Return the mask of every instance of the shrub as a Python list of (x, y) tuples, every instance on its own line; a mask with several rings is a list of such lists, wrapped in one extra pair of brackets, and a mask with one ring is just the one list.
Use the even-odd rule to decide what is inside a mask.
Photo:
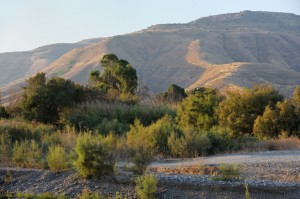
[(83, 134), (77, 138), (77, 142), (75, 147), (75, 151), (77, 158), (73, 164), (77, 171), (82, 177), (89, 178), (93, 176), (98, 178), (104, 175), (108, 174), (112, 174), (114, 170), (114, 161), (111, 155), (108, 151), (103, 143), (101, 143), (99, 138), (94, 137), (89, 134)]
[(105, 197), (101, 196), (102, 195), (97, 192), (92, 192), (88, 189), (84, 189), (81, 194), (80, 194), (76, 197), (79, 199), (105, 199)]
[(168, 139), (168, 143), (171, 151), (171, 155), (179, 157), (196, 157), (200, 155), (205, 155), (210, 147), (211, 145), (210, 141), (205, 132), (198, 132), (193, 129), (186, 128), (183, 132), (183, 134), (178, 134), (172, 133), (172, 134)]
[(17, 198), (34, 199), (35, 196), (33, 195), (35, 194), (23, 192), (17, 192), (16, 195)]
[(42, 153), (41, 149), (37, 143), (33, 140), (29, 141), (27, 140), (23, 142), (16, 142), (13, 148), (13, 155), (12, 159), (14, 164), (19, 167), (32, 168), (41, 168), (43, 167), (42, 160)]
[(174, 119), (168, 115), (165, 115), (164, 117), (158, 120), (154, 123), (144, 129), (144, 131), (148, 131), (151, 137), (151, 139), (154, 143), (153, 142), (155, 152), (159, 154), (168, 155), (170, 154), (170, 149), (168, 143), (168, 137), (169, 137), (171, 133), (181, 133), (181, 129), (179, 129), (175, 123)]
[(239, 165), (229, 164), (223, 164), (219, 166), (220, 171), (220, 175), (216, 178), (215, 178), (216, 180), (227, 181), (236, 180), (240, 179), (241, 170)]
[(127, 135), (127, 146), (129, 150), (129, 155), (131, 159), (134, 164), (134, 171), (140, 174), (144, 172), (146, 170), (147, 166), (151, 161), (153, 157), (154, 142), (153, 141), (149, 132), (150, 131), (145, 131), (145, 127), (141, 124), (139, 120), (136, 120), (133, 125), (130, 126), (130, 130)]
[(83, 129), (98, 130), (101, 134), (105, 135), (112, 131), (118, 134), (122, 134), (126, 132), (130, 129), (129, 126), (134, 123), (135, 119), (139, 119), (143, 125), (149, 125), (154, 122), (161, 118), (168, 113), (171, 117), (175, 117), (176, 111), (165, 106), (149, 106), (137, 104), (130, 104), (119, 102), (97, 102), (97, 103), (82, 105), (78, 106), (77, 108), (65, 110), (61, 115), (62, 123), (71, 125), (76, 127), (76, 129)]
[(102, 138), (102, 142), (108, 150), (114, 154), (114, 157), (118, 158), (119, 157), (124, 157), (126, 154), (126, 140), (124, 136), (119, 136), (112, 134), (114, 133), (109, 133), (108, 135)]
[(157, 184), (157, 179), (154, 175), (150, 174), (144, 174), (144, 175), (137, 177), (136, 181), (135, 179), (136, 185), (136, 187), (135, 187), (137, 194), (138, 198), (143, 199), (152, 199), (156, 198)]
[(0, 135), (6, 132), (8, 133), (12, 143), (16, 141), (29, 140), (33, 139), (37, 141), (40, 141), (44, 135), (50, 134), (55, 132), (56, 128), (52, 125), (47, 125), (39, 123), (25, 121), (19, 118), (15, 118), (8, 120), (4, 119), (0, 120)]
[(4, 165), (5, 163), (7, 167), (10, 162), (10, 161), (12, 149), (11, 139), (8, 132), (6, 131), (4, 131), (4, 132), (0, 134), (0, 162)]
[(60, 146), (56, 146), (52, 147), (49, 147), (49, 151), (47, 157), (47, 162), (49, 167), (51, 171), (53, 171), (57, 172), (66, 170), (69, 168), (67, 155), (64, 148)]

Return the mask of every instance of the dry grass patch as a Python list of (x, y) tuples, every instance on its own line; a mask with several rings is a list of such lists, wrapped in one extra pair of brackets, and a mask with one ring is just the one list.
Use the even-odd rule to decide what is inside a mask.
[(215, 176), (219, 172), (219, 168), (217, 166), (213, 166), (207, 165), (208, 166), (198, 165), (192, 165), (190, 166), (169, 167), (158, 167), (150, 168), (150, 171), (153, 172), (159, 173), (174, 174), (184, 174), (201, 175), (206, 175)]
[(252, 142), (247, 143), (247, 144), (242, 147), (242, 151), (249, 152), (260, 151), (279, 150), (295, 150), (300, 149), (300, 139), (296, 137), (290, 137), (286, 138), (282, 138), (269, 140), (264, 140)]

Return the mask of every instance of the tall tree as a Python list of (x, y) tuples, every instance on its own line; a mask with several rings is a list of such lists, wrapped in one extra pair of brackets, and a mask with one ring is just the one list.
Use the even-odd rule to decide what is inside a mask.
[(92, 82), (100, 88), (110, 88), (115, 89), (120, 93), (127, 93), (134, 94), (134, 92), (137, 86), (137, 79), (138, 81), (136, 70), (125, 60), (119, 60), (117, 56), (113, 54), (105, 54), (101, 60), (101, 63), (104, 68), (104, 72), (100, 75), (99, 71), (94, 71), (90, 74), (90, 78)]

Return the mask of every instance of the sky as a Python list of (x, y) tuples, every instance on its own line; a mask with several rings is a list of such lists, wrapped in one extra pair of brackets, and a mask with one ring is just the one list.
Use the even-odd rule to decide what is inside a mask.
[(0, 52), (22, 51), (31, 50), (40, 46), (56, 43), (70, 43), (80, 41), (86, 39), (100, 37), (106, 37), (138, 31), (146, 28), (152, 25), (170, 23), (186, 23), (202, 17), (219, 14), (239, 12), (244, 10), (285, 12), (300, 15), (300, 0), (146, 0), (43, 0), (0, 0)]

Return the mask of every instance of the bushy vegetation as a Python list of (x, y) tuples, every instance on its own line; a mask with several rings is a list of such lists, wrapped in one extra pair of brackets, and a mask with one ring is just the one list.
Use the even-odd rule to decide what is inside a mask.
[(143, 125), (149, 125), (157, 120), (161, 118), (166, 114), (170, 115), (175, 118), (176, 111), (172, 108), (165, 106), (150, 106), (138, 104), (129, 104), (121, 102), (107, 102), (106, 101), (94, 103), (81, 105), (76, 108), (70, 109), (63, 112), (61, 116), (63, 123), (70, 125), (76, 126), (77, 129), (88, 129), (92, 130), (97, 131), (104, 135), (108, 134), (109, 132), (113, 132), (116, 134), (124, 134), (129, 130), (129, 126), (134, 123), (135, 119), (138, 118)]
[(219, 166), (219, 174), (218, 176), (213, 178), (214, 180), (227, 181), (238, 180), (242, 177), (240, 176), (241, 172), (241, 167), (240, 165), (230, 164), (223, 164)]
[(135, 181), (136, 183), (136, 188), (137, 195), (139, 199), (154, 199), (156, 198), (157, 184), (157, 177), (152, 174), (144, 174), (144, 175), (137, 177)]
[(98, 178), (104, 175), (109, 175), (113, 173), (114, 163), (115, 165), (113, 158), (110, 153), (106, 148), (99, 138), (94, 137), (90, 134), (83, 134), (78, 137), (75, 148), (76, 155), (76, 159), (73, 164), (75, 168), (81, 176), (87, 178), (94, 177)]
[(113, 53), (104, 56), (101, 62), (104, 67), (104, 72), (95, 71), (90, 74), (90, 85), (86, 86), (78, 85), (71, 81), (56, 77), (47, 79), (44, 73), (39, 73), (35, 77), (29, 78), (18, 103), (9, 107), (0, 106), (0, 160), (2, 165), (11, 165), (32, 168), (49, 168), (53, 171), (63, 171), (67, 169), (75, 169), (82, 177), (100, 177), (107, 174), (113, 174), (115, 160), (130, 160), (134, 165), (134, 171), (140, 174), (144, 173), (149, 163), (156, 157), (194, 157), (226, 152), (258, 148), (267, 149), (281, 149), (289, 145), (300, 149), (300, 88), (296, 88), (293, 97), (289, 99), (284, 99), (277, 90), (267, 85), (257, 85), (252, 88), (228, 93), (224, 96), (218, 90), (209, 88), (200, 88), (187, 92), (182, 88), (176, 85), (171, 85), (166, 92), (160, 94), (149, 103), (141, 103), (135, 93), (137, 86), (137, 77), (135, 69), (125, 60), (120, 60)]
[(32, 168), (43, 168), (42, 157), (42, 151), (38, 143), (35, 142), (37, 141), (31, 140), (32, 141), (26, 140), (24, 142), (20, 142), (20, 144), (17, 140), (14, 145), (13, 150), (12, 160), (15, 165), (19, 167)]
[(53, 171), (58, 172), (67, 170), (69, 168), (68, 159), (67, 155), (64, 148), (58, 145), (59, 146), (55, 146), (49, 147), (49, 151), (47, 157), (47, 163), (51, 171)]

